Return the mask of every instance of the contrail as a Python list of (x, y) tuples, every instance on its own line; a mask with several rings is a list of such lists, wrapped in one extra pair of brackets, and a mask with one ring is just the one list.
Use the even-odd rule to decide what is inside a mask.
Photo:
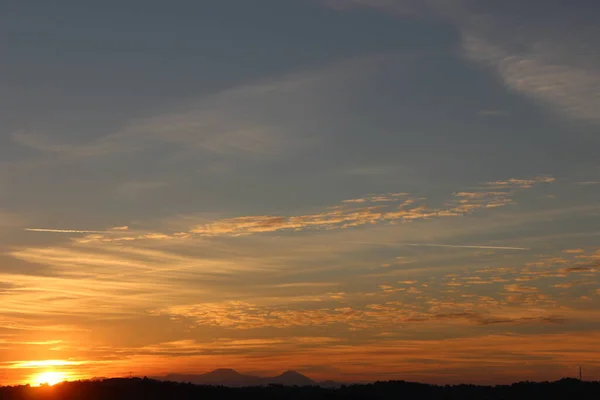
[(467, 245), (455, 245), (437, 244), (415, 243), (406, 243), (403, 245), (412, 246), (435, 247), (459, 248), (485, 249), (506, 250), (525, 251), (530, 250), (529, 248), (513, 247), (489, 246)]
[(57, 233), (112, 233), (109, 231), (103, 231), (83, 230), (78, 230), (60, 229), (56, 229), (34, 228), (26, 228), (25, 231), (36, 232)]

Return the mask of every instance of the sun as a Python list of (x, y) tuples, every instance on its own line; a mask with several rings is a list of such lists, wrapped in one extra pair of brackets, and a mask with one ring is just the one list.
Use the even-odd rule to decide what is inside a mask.
[(67, 375), (62, 372), (48, 371), (39, 374), (35, 376), (34, 381), (34, 386), (41, 386), (45, 384), (52, 386), (56, 384), (64, 381), (67, 379)]

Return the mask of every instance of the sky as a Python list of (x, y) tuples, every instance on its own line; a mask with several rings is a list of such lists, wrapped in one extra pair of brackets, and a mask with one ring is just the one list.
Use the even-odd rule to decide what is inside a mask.
[(262, 377), (294, 369), (317, 380), (358, 381), (397, 379), (437, 383), (500, 383), (576, 376), (580, 364), (587, 379), (600, 379), (600, 68), (597, 0), (478, 1), (474, 0), (199, 0), (5, 1), (1, 5), (0, 122), (0, 384), (37, 383), (49, 374), (69, 380), (103, 376), (158, 376), (170, 373), (201, 373), (223, 367)]

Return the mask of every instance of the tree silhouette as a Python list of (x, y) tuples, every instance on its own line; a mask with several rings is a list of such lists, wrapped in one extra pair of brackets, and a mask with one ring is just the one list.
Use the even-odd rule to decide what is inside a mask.
[(441, 386), (400, 381), (378, 382), (361, 385), (346, 385), (339, 388), (326, 388), (315, 386), (287, 386), (276, 384), (252, 387), (234, 388), (219, 386), (202, 386), (185, 383), (159, 381), (145, 378), (121, 378), (98, 380), (66, 382), (51, 386), (30, 387), (29, 385), (4, 387), (0, 388), (0, 400), (98, 400), (105, 399), (120, 400), (143, 399), (153, 400), (164, 399), (215, 399), (222, 400), (246, 398), (255, 399), (290, 399), (330, 400), (343, 399), (416, 399), (420, 400), (435, 399), (545, 399), (600, 399), (600, 382), (584, 382), (570, 378), (552, 382), (521, 382), (510, 385), (486, 386), (470, 385), (466, 384)]

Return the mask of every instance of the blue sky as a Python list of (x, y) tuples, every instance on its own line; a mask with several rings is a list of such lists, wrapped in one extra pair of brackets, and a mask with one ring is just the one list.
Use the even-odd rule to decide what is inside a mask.
[[(23, 381), (51, 366), (69, 377), (117, 374), (143, 364), (141, 373), (200, 372), (223, 366), (264, 374), (292, 368), (323, 378), (357, 380), (393, 377), (431, 381), (508, 381), (526, 376), (543, 379), (564, 376), (577, 362), (598, 377), (598, 290), (600, 165), (598, 161), (600, 113), (600, 76), (595, 2), (389, 0), (200, 1), (5, 2), (1, 16), (2, 49), (0, 107), (0, 302), (7, 304), (0, 323), (0, 366), (7, 381)], [(591, 342), (590, 358), (576, 361), (575, 349), (561, 347), (567, 339)], [(506, 372), (507, 359), (472, 343), (517, 351), (514, 373)], [(475, 354), (482, 369), (473, 368), (466, 354)], [(64, 360), (56, 363), (26, 364), (31, 361)]]

